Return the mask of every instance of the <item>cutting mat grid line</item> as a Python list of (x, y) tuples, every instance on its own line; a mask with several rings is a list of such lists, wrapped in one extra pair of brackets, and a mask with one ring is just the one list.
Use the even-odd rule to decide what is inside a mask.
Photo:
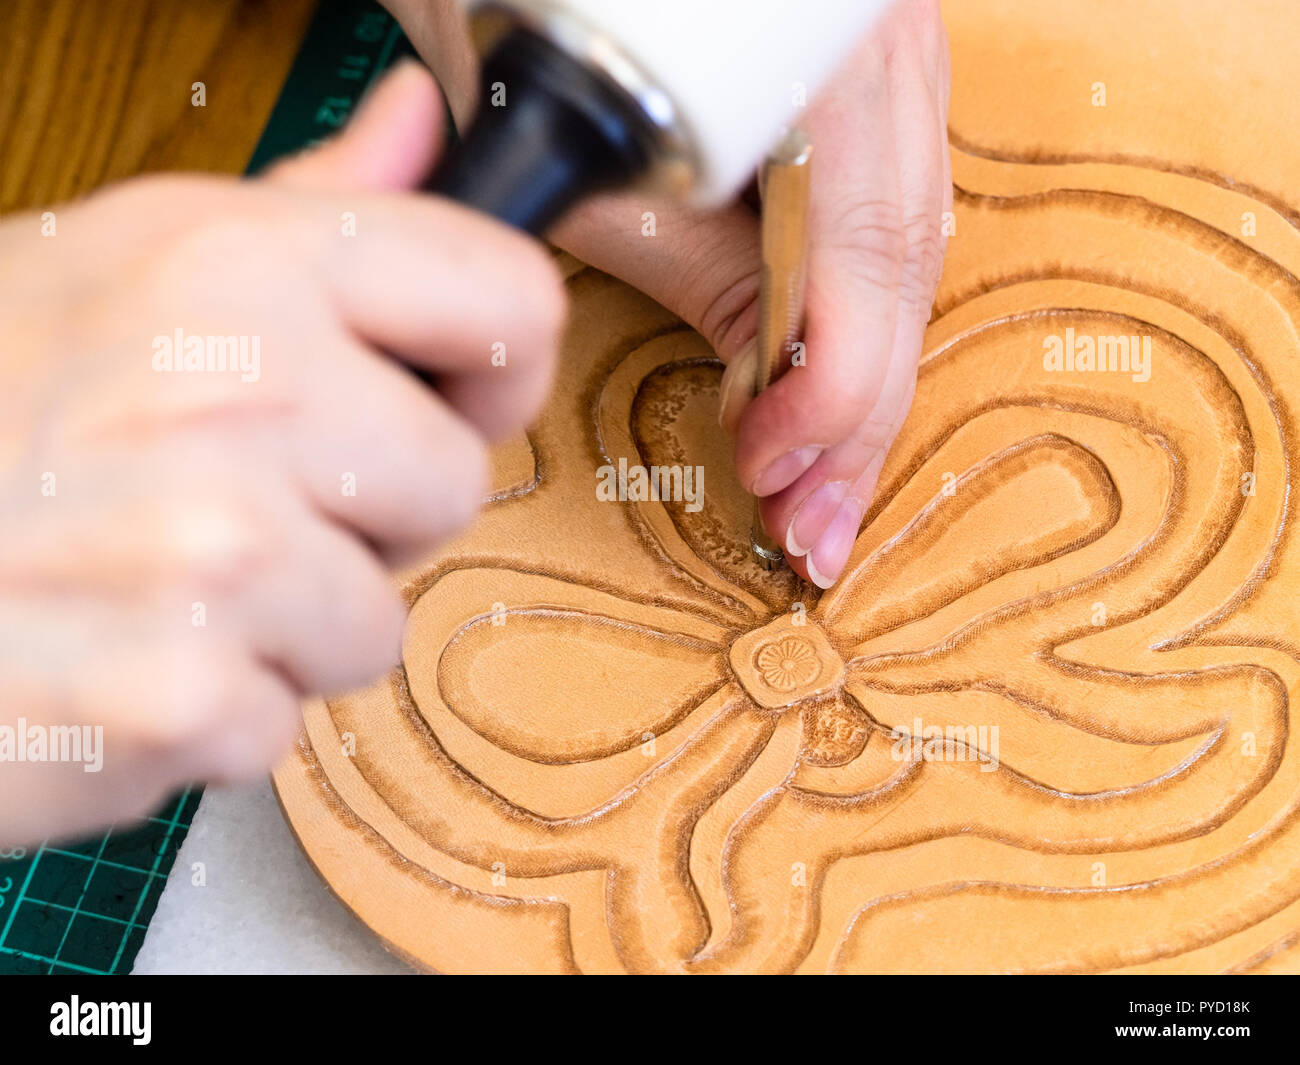
[(154, 815), (142, 824), (110, 829), (105, 835), (80, 844), (60, 845), (43, 842), (30, 854), (22, 847), (0, 853), (0, 974), (74, 973), (105, 974), (129, 971), (178, 850), (197, 807), (201, 788), (186, 788), (169, 802), (162, 816)]
[[(197, 785), (178, 794), (153, 816), (80, 843), (42, 842), (32, 853), (22, 848), (0, 851), (0, 974), (118, 974), (130, 972), (175, 859), (197, 809), (202, 790)], [(396, 23), (374, 0), (332, 0), (319, 6), (247, 170), (254, 173), (275, 159), (315, 143), (341, 128), (380, 72), (412, 49)]]

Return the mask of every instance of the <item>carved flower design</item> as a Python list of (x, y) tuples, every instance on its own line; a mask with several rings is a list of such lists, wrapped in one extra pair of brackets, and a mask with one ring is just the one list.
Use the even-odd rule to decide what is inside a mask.
[(789, 637), (763, 645), (756, 657), (756, 663), (765, 682), (777, 691), (790, 692), (814, 679), (820, 671), (820, 663), (816, 653), (806, 640), (795, 637)]
[[(402, 671), (390, 685), (310, 711), (305, 782), (287, 803), (360, 811), (386, 851), (368, 875), (390, 879), (399, 866), (430, 915), (420, 932), (372, 904), (357, 857), (330, 866), (334, 889), (405, 952), (441, 969), (508, 969), (523, 950), (530, 970), (689, 972), (873, 969), (908, 936), (935, 934), (959, 965), (976, 966), (994, 935), (1049, 905), (1055, 916), (1011, 951), (1029, 968), (1118, 964), (1140, 919), (1164, 943), (1194, 944), (1206, 930), (1157, 902), (1166, 887), (1110, 892), (1214, 861), (1209, 835), (1262, 792), (1285, 748), (1288, 691), (1276, 673), (1230, 648), (1193, 647), (1194, 637), (1228, 617), (1277, 530), (1266, 520), (1243, 526), (1242, 471), (1281, 461), (1266, 403), (1244, 403), (1214, 361), (1179, 340), (1152, 298), (1131, 304), (1146, 316), (1162, 368), (1160, 399), (1125, 375), (1064, 379), (1021, 357), (1064, 312), (1016, 313), (994, 293), (976, 323), (959, 317), (924, 366), (914, 414), (893, 453), (841, 583), (817, 600), (789, 574), (764, 574), (748, 557), (749, 500), (736, 484), (714, 415), (719, 368), (701, 341), (625, 288), (588, 270), (571, 278), (574, 335), (565, 381), (533, 434), (536, 487), (492, 504), (477, 528), (407, 585), (412, 608)], [(706, 504), (601, 502), (593, 490), (593, 468), (619, 462), (704, 468)], [(1108, 307), (1090, 311), (1085, 290), (1063, 295), (1073, 329), (1114, 332)], [(931, 899), (924, 928), (890, 916), (911, 897)], [(1093, 229), (1056, 222), (1077, 252)], [(1284, 506), (1280, 492), (1249, 503), (1255, 514)], [(355, 754), (334, 755), (339, 735), (356, 735)], [(1105, 239), (1084, 258), (1106, 261)], [(1161, 242), (1172, 264), (1181, 245)]]

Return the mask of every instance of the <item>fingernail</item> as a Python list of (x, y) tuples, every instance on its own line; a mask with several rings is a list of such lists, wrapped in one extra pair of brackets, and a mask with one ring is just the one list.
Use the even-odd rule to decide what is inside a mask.
[(809, 575), (814, 584), (823, 589), (829, 589), (838, 578), (850, 555), (857, 536), (865, 509), (864, 503), (850, 496), (843, 501), (827, 528), (807, 558), (807, 567)]
[(754, 367), (757, 354), (757, 339), (745, 346), (726, 368), (720, 386), (719, 425), (734, 436), (736, 426), (745, 407), (752, 397), (754, 380)]
[(862, 475), (852, 486), (852, 491), (857, 498), (868, 504), (873, 500), (882, 470), (887, 457), (887, 451), (882, 449), (876, 453)]
[(793, 557), (802, 557), (816, 544), (834, 517), (849, 488), (849, 481), (836, 481), (824, 484), (811, 493), (798, 508), (788, 527), (786, 541), (786, 553)]
[(791, 450), (772, 462), (753, 483), (751, 494), (761, 497), (771, 495), (787, 487), (812, 466), (823, 451), (822, 447), (814, 445)]

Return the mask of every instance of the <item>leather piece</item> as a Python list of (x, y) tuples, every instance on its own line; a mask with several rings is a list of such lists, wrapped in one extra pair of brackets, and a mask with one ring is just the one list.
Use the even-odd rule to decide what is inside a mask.
[[(277, 793), (306, 852), (341, 900), (402, 956), (434, 970), (568, 972), (1297, 971), (1300, 967), (1300, 755), (1288, 741), (1300, 649), (1291, 486), (1298, 445), (1290, 397), (1300, 384), (1300, 253), (1292, 145), (1282, 51), (1300, 26), (1293, 10), (1263, 3), (1244, 11), (1199, 2), (1141, 21), (1129, 1), (1049, 14), (1029, 0), (952, 5), (955, 225), (911, 415), (888, 463), (843, 581), (819, 599), (787, 575), (767, 576), (745, 556), (749, 511), (712, 418), (720, 369), (702, 341), (637, 293), (568, 260), (572, 315), (558, 391), (529, 437), (502, 453), (495, 498), (474, 530), (403, 580), (412, 611), (401, 671), (369, 691), (307, 706), (301, 744), (275, 775)], [(703, 465), (705, 504), (599, 501), (594, 471), (621, 458), (632, 464)], [(1150, 338), (1150, 363), (1119, 369), (1116, 338)], [(1169, 33), (1202, 62), (1151, 63)], [(1079, 357), (1055, 369), (1052, 337)], [(1117, 369), (1080, 368), (1103, 347)], [(1104, 79), (1108, 105), (1093, 107), (1090, 85)]]

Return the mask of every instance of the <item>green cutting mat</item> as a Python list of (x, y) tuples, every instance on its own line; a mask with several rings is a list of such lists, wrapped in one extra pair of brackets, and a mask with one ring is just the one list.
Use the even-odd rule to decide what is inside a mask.
[[(185, 790), (147, 821), (77, 844), (42, 844), (34, 850), (0, 850), (0, 974), (72, 973), (89, 974), (129, 973), (172, 865), (197, 808), (201, 792), (197, 787)], [(309, 30), (248, 169), (252, 173), (279, 156), (296, 151), (339, 130), (376, 75), (410, 48), (395, 21), (371, 0), (324, 0)]]
[(129, 972), (171, 866), (198, 804), (200, 790), (187, 789), (142, 825), (112, 830), (101, 838), (58, 846), (45, 842), (29, 854), (22, 848), (0, 852), (0, 974)]

